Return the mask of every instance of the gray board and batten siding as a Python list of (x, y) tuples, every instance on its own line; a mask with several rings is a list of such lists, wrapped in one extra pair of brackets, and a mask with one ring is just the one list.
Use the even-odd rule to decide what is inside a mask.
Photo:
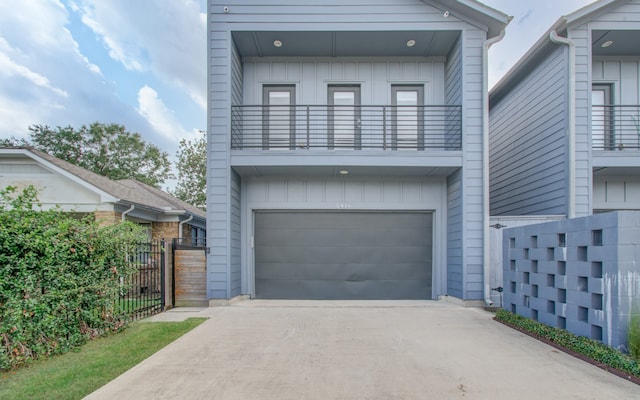
[[(445, 9), (440, 3), (414, 0), (349, 0), (329, 4), (298, 0), (280, 1), (273, 5), (236, 0), (225, 2), (211, 0), (209, 4), (208, 55), (209, 74), (208, 145), (208, 261), (207, 298), (230, 298), (240, 294), (251, 294), (253, 277), (246, 274), (252, 269), (251, 246), (252, 215), (247, 207), (250, 172), (244, 157), (242, 168), (234, 170), (234, 158), (241, 159), (240, 152), (231, 152), (231, 106), (259, 103), (255, 98), (263, 84), (297, 84), (297, 105), (309, 101), (326, 103), (326, 83), (360, 83), (364, 98), (390, 104), (391, 84), (425, 84), (425, 105), (429, 102), (460, 105), (462, 109), (462, 151), (450, 152), (455, 165), (443, 160), (443, 156), (434, 156), (435, 165), (431, 165), (429, 157), (408, 152), (382, 157), (357, 154), (350, 163), (365, 168), (378, 168), (378, 180), (392, 181), (397, 174), (392, 172), (386, 175), (379, 162), (401, 168), (405, 158), (412, 167), (441, 169), (437, 176), (444, 184), (438, 193), (446, 206), (434, 220), (443, 219), (444, 223), (434, 225), (438, 237), (443, 237), (441, 247), (434, 243), (434, 259), (443, 258), (434, 268), (434, 279), (443, 276), (432, 296), (448, 294), (467, 300), (479, 300), (483, 298), (482, 153), (482, 46), (487, 37), (487, 29), (494, 37), (496, 23), (503, 15), (455, 3), (451, 4), (451, 15), (443, 16)], [(388, 56), (386, 62), (379, 56), (340, 57), (327, 61), (326, 56), (309, 56), (289, 64), (274, 59), (246, 57), (234, 40), (234, 32), (270, 32), (359, 32), (426, 31), (441, 32), (443, 38), (453, 32), (448, 53), (429, 56), (419, 61)], [(324, 156), (315, 154), (311, 157), (284, 153), (268, 157), (276, 166), (291, 166), (290, 177), (308, 170), (309, 159), (318, 160)], [(366, 77), (357, 79), (352, 74), (371, 70), (371, 80), (385, 69), (387, 87), (383, 88)], [(318, 165), (326, 166), (343, 157), (328, 153)], [(319, 74), (327, 68), (335, 76), (319, 84)], [(448, 274), (445, 260), (450, 261), (452, 273)], [(269, 163), (264, 157), (260, 160), (267, 168)], [(335, 203), (324, 207), (335, 210)], [(469, 14), (463, 15), (455, 12), (463, 10)]]

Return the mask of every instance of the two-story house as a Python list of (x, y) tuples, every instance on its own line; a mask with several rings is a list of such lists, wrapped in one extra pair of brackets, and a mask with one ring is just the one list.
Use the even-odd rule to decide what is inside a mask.
[(431, 299), (448, 295), (468, 302), (487, 299), (487, 287), (484, 282), (488, 240), (488, 175), (487, 48), (502, 37), (510, 18), (474, 0), (347, 0), (328, 2), (293, 0), (266, 3), (237, 0), (209, 0), (208, 47), (209, 51), (207, 293), (208, 299), (228, 299), (241, 295), (257, 298), (312, 299)]
[(490, 92), (490, 186), (492, 215), (559, 215), (571, 218), (612, 210), (640, 210), (640, 0), (600, 0), (559, 19)]

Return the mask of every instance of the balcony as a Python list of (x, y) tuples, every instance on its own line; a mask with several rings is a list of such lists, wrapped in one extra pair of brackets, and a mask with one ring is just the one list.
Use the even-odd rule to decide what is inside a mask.
[(640, 151), (640, 105), (594, 105), (592, 108), (592, 146), (593, 150), (604, 151)]
[(285, 106), (245, 105), (232, 107), (231, 124), (231, 150), (300, 150), (321, 149), (328, 150), (379, 150), (386, 151), (403, 150), (426, 151), (459, 151), (462, 147), (462, 124), (461, 105), (395, 106), (389, 105), (375, 106), (303, 105)]

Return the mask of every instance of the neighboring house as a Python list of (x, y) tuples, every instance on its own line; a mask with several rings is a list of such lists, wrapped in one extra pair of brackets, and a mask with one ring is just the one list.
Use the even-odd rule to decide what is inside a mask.
[(559, 19), (490, 92), (490, 187), (492, 216), (525, 215), (559, 215), (570, 218), (613, 210), (640, 210), (640, 0), (601, 0)]
[(295, 0), (273, 3), (209, 0), (208, 53), (209, 77), (207, 291), (208, 299), (228, 299), (241, 295), (259, 298), (332, 299), (430, 299), (448, 295), (468, 302), (487, 300), (488, 284), (484, 281), (488, 241), (488, 121), (486, 113), (487, 47), (501, 39), (510, 17), (473, 0), (345, 0), (328, 5), (318, 1)]
[(40, 191), (38, 198), (44, 209), (59, 207), (64, 211), (72, 212), (79, 215), (93, 214), (98, 222), (105, 224), (113, 224), (125, 219), (141, 225), (148, 229), (150, 239), (170, 239), (179, 237), (194, 238), (203, 240), (206, 227), (206, 213), (182, 201), (167, 193), (135, 180), (129, 179), (114, 181), (37, 150), (28, 148), (0, 148), (0, 189), (12, 185), (20, 189), (31, 185)]

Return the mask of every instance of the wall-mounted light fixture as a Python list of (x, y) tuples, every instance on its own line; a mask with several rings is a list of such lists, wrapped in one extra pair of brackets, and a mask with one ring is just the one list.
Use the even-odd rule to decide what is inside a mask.
[(411, 39), (407, 41), (406, 44), (407, 47), (414, 47), (416, 43), (417, 42), (413, 39)]
[(276, 39), (275, 41), (274, 39), (273, 45), (278, 48), (279, 48), (283, 46), (283, 42), (280, 40)]

